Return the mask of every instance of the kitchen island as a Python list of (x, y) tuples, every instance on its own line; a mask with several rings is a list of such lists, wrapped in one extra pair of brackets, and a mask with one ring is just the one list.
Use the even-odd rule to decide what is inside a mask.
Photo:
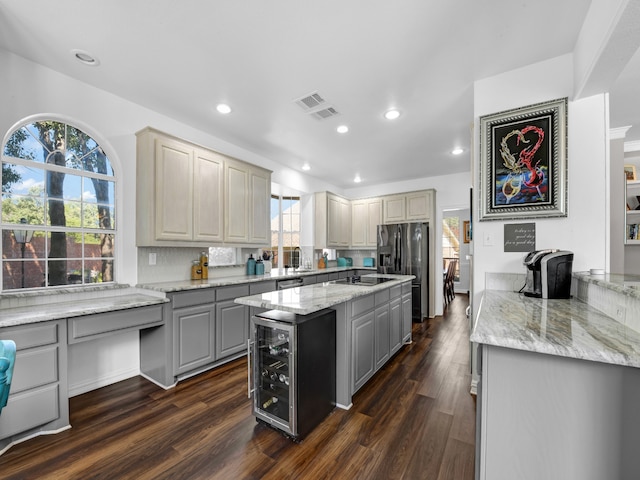
[[(574, 274), (574, 283), (580, 299), (548, 300), (527, 297), (514, 292), (485, 290), (471, 337), (479, 346), (481, 380), (478, 387), (476, 459), (476, 478), (496, 480), (505, 479), (571, 479), (636, 478), (640, 469), (640, 457), (636, 452), (640, 437), (640, 333), (624, 321), (606, 315), (586, 302), (596, 299), (587, 294), (590, 284), (624, 294), (620, 284), (582, 274)], [(602, 291), (597, 300), (603, 302)]]
[(383, 283), (375, 284), (357, 284), (330, 282), (236, 298), (234, 302), (256, 308), (280, 310), (305, 315), (327, 308), (336, 310), (336, 405), (342, 408), (350, 408), (352, 395), (360, 388), (401, 348), (402, 344), (410, 342), (411, 336), (411, 281), (414, 276), (369, 274), (365, 277), (373, 279), (380, 278), (388, 280)]

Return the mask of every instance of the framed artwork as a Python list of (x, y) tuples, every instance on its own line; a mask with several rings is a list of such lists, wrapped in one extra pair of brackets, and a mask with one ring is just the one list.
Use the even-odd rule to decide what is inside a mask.
[(470, 221), (463, 221), (464, 239), (464, 243), (470, 243), (471, 238), (471, 234)]
[(545, 217), (562, 217), (567, 215), (567, 98), (555, 100), (480, 117), (480, 220), (497, 220)]
[(625, 176), (627, 181), (635, 181), (637, 180), (636, 173), (636, 167), (633, 165), (629, 165), (625, 164), (624, 167)]

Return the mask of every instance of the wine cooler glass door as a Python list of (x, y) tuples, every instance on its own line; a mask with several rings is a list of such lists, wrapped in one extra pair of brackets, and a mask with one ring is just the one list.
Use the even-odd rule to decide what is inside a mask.
[(254, 374), (255, 389), (254, 394), (254, 413), (260, 418), (286, 431), (291, 434), (295, 434), (295, 425), (293, 389), (294, 374), (293, 357), (293, 326), (266, 320), (258, 319), (254, 317), (252, 321), (255, 345)]

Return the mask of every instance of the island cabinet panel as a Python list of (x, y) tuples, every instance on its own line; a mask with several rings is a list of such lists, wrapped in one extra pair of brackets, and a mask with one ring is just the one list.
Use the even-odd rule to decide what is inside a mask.
[[(402, 342), (405, 343), (409, 343), (411, 340), (412, 326), (412, 299), (411, 284), (407, 283), (403, 285), (402, 304), (402, 322), (401, 326)], [(407, 286), (405, 291), (405, 285)]]
[(173, 312), (174, 368), (174, 375), (179, 375), (211, 363), (216, 360), (215, 343), (216, 339), (215, 310), (214, 304), (198, 306), (180, 309)]
[(389, 319), (389, 341), (390, 355), (395, 354), (401, 347), (403, 342), (402, 317), (403, 312), (402, 309), (402, 299), (399, 297), (391, 300), (389, 307), (390, 318)]
[(359, 389), (372, 377), (375, 372), (375, 312), (371, 311), (352, 320), (352, 393), (354, 393)]
[(13, 379), (7, 404), (3, 409), (0, 418), (0, 449), (4, 448), (12, 443), (42, 432), (55, 432), (69, 427), (66, 327), (66, 320), (60, 320), (20, 326), (0, 328), (0, 338), (16, 342), (16, 359), (13, 374)]
[(375, 294), (375, 369), (377, 370), (387, 362), (389, 358), (390, 348), (390, 315), (389, 308), (390, 290), (387, 289)]

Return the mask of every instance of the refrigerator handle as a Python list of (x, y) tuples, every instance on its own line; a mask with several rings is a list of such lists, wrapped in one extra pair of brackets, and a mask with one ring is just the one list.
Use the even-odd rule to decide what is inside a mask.
[(255, 342), (248, 339), (247, 342), (247, 354), (248, 376), (247, 374), (248, 382), (248, 398), (250, 398), (255, 389), (252, 388), (253, 383), (252, 380), (252, 353), (255, 347)]

